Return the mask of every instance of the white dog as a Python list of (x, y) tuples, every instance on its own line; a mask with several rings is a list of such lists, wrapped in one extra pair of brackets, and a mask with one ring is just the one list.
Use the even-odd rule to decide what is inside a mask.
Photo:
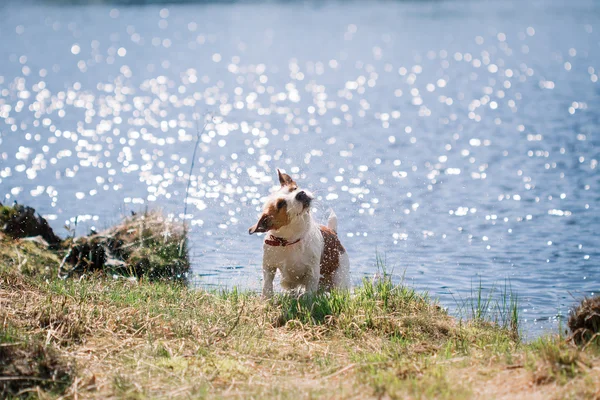
[(263, 273), (264, 278), (262, 294), (268, 299), (273, 293), (273, 282), (277, 269), (281, 274), (281, 287), (287, 290), (303, 289), (308, 293), (313, 293), (320, 289), (350, 289), (349, 256), (337, 237), (337, 218), (332, 211), (326, 227), (315, 222), (310, 213), (310, 206), (313, 199), (312, 194), (300, 189), (290, 176), (277, 170), (281, 188), (268, 197), (258, 222), (249, 229), (249, 234), (260, 232), (268, 232), (264, 240)]

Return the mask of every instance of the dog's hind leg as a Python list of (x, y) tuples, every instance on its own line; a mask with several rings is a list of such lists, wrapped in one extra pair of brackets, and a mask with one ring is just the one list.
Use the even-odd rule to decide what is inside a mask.
[(351, 286), (350, 265), (348, 253), (344, 253), (340, 255), (340, 264), (338, 268), (333, 275), (333, 287), (339, 290), (351, 290)]

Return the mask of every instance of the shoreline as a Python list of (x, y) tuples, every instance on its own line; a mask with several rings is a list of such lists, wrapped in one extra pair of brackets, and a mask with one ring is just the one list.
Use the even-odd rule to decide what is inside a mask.
[[(385, 273), (375, 279), (366, 279), (349, 294), (341, 292), (298, 298), (278, 293), (272, 301), (264, 301), (256, 293), (235, 289), (209, 291), (190, 287), (178, 279), (142, 274), (136, 279), (114, 279), (115, 274), (96, 268), (60, 277), (59, 266), (75, 242), (53, 249), (38, 240), (16, 239), (0, 233), (0, 397), (83, 398), (419, 398), (598, 398), (600, 383), (600, 349), (596, 342), (575, 344), (562, 335), (547, 335), (525, 344), (519, 335), (517, 308), (511, 303), (503, 307), (504, 319), (493, 318), (488, 311), (490, 306), (480, 294), (480, 301), (464, 304), (471, 308), (471, 319), (456, 319), (425, 294), (402, 284), (394, 284)], [(152, 242), (142, 240), (133, 246), (143, 247), (150, 260), (160, 248), (151, 247)]]

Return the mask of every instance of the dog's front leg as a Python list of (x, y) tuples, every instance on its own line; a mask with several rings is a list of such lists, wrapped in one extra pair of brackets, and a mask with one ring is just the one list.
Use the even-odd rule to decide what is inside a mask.
[(276, 268), (274, 268), (266, 264), (263, 264), (263, 283), (262, 294), (263, 298), (270, 299), (273, 295), (273, 283), (275, 276), (276, 272)]
[(316, 263), (316, 266), (313, 266), (310, 270), (309, 275), (306, 281), (305, 292), (309, 294), (314, 294), (318, 291), (320, 278), (320, 265)]

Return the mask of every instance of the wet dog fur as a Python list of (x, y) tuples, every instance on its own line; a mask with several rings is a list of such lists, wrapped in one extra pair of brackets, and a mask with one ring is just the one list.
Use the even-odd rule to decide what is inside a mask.
[(261, 232), (266, 233), (263, 248), (263, 284), (262, 293), (264, 297), (269, 298), (273, 295), (273, 283), (276, 271), (280, 271), (282, 288), (291, 291), (298, 290), (313, 294), (319, 290), (350, 289), (349, 257), (337, 235), (337, 216), (332, 212), (325, 227), (313, 220), (310, 207), (313, 197), (311, 193), (300, 189), (294, 180), (288, 175), (278, 170), (280, 188), (268, 197), (257, 222), (249, 230), (249, 234)]

